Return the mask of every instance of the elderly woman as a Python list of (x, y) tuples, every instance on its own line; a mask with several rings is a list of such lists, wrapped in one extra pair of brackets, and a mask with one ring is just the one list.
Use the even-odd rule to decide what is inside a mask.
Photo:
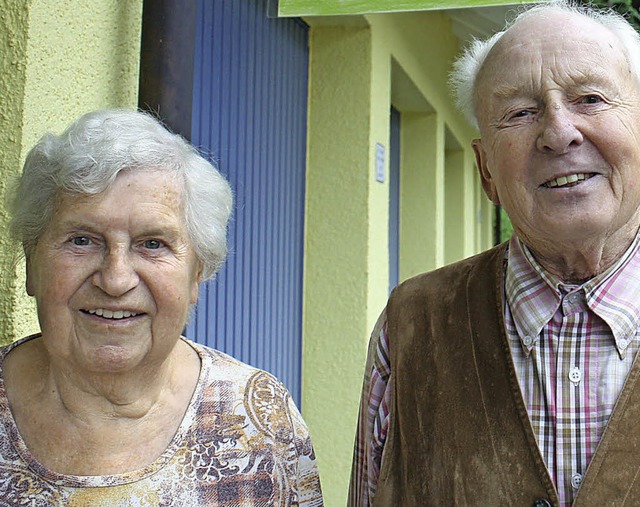
[(304, 423), (285, 388), (273, 376), (180, 337), (191, 307), (197, 300), (199, 282), (213, 276), (226, 254), (225, 232), (232, 201), (230, 189), (223, 177), (187, 143), (144, 113), (125, 111), (101, 111), (82, 116), (60, 136), (46, 135), (29, 153), (11, 205), (13, 233), (25, 250), (28, 293), (36, 299), (41, 333), (16, 342), (0, 351), (0, 497), (3, 505), (180, 506), (264, 506), (323, 505), (313, 449)]

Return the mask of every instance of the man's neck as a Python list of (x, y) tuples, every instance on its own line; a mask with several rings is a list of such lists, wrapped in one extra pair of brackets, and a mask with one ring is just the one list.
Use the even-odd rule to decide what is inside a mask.
[(622, 231), (614, 237), (604, 238), (585, 238), (579, 242), (558, 240), (557, 242), (537, 243), (533, 245), (531, 241), (521, 239), (522, 243), (526, 246), (540, 266), (561, 281), (568, 284), (581, 284), (603, 273), (624, 256), (636, 238), (638, 230), (634, 228), (625, 233)]

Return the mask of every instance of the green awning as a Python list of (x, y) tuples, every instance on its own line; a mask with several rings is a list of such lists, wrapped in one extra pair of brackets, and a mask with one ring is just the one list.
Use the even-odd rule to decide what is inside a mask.
[(278, 15), (282, 17), (301, 16), (318, 16), (351, 15), (389, 12), (418, 11), (459, 8), (513, 5), (532, 3), (538, 0), (415, 0), (278, 0)]

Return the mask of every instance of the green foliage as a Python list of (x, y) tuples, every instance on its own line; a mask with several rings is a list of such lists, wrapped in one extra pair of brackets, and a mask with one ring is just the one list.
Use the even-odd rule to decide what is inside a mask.
[(497, 210), (500, 214), (500, 238), (499, 242), (507, 241), (511, 236), (513, 232), (513, 228), (510, 220), (507, 214), (504, 209), (500, 206)]
[(582, 3), (605, 8), (610, 8), (625, 16), (626, 19), (638, 30), (640, 30), (640, 0), (595, 0), (589, 1), (583, 0)]

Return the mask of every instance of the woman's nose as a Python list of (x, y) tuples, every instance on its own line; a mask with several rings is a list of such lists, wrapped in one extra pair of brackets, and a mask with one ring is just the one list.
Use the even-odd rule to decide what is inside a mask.
[(137, 286), (139, 282), (139, 277), (135, 268), (132, 257), (128, 249), (123, 248), (119, 248), (107, 252), (100, 267), (93, 275), (93, 283), (110, 296), (117, 297), (125, 294)]

